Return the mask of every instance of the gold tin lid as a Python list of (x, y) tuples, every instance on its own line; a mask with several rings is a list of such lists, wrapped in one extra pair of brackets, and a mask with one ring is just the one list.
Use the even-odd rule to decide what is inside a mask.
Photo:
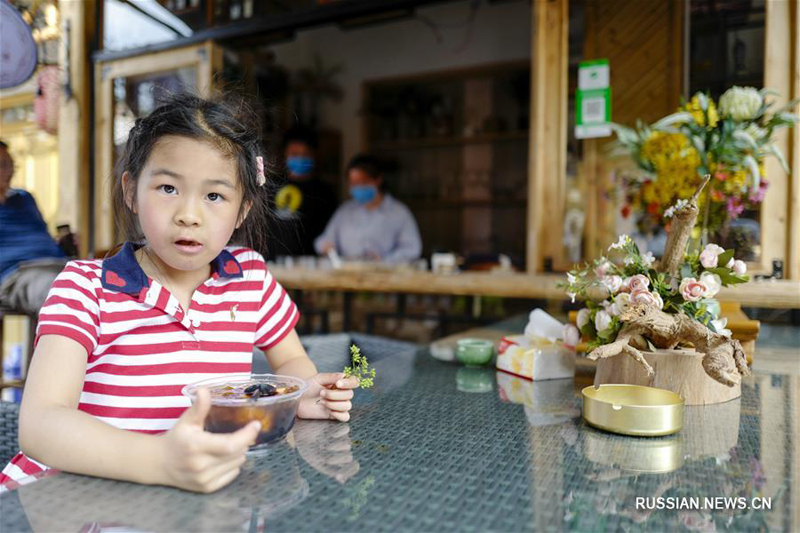
[(583, 417), (586, 422), (594, 427), (615, 433), (638, 436), (659, 436), (672, 434), (681, 430), (683, 426), (684, 408), (684, 400), (677, 394), (667, 390), (637, 385), (613, 384), (598, 385), (583, 388)]

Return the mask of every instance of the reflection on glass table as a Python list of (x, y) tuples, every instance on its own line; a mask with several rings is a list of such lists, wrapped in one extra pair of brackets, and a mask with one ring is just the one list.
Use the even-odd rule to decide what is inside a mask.
[[(58, 473), (0, 496), (0, 531), (79, 530), (88, 524), (116, 524), (139, 530), (197, 530), (256, 531), (259, 527), (279, 531), (563, 531), (798, 530), (798, 402), (800, 398), (800, 377), (777, 374), (757, 374), (744, 380), (740, 399), (718, 405), (687, 407), (683, 430), (674, 436), (657, 438), (624, 437), (592, 429), (581, 420), (579, 388), (571, 379), (531, 382), (493, 371), (465, 374), (459, 365), (435, 360), (427, 350), (374, 337), (358, 336), (362, 352), (388, 371), (378, 373), (374, 389), (357, 392), (350, 426), (300, 421), (287, 440), (251, 464), (232, 485), (213, 495), (198, 495), (167, 488), (138, 485)], [(343, 367), (350, 337), (338, 336), (308, 338), (309, 351), (321, 367)], [(733, 503), (733, 508), (704, 509), (705, 498)], [(696, 499), (699, 508), (658, 508)], [(767, 497), (772, 509), (752, 507)], [(464, 392), (464, 387), (485, 393)]]

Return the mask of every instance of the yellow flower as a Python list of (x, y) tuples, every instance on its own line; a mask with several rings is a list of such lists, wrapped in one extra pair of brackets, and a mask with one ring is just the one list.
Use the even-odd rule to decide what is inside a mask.
[(697, 124), (701, 126), (708, 126), (712, 128), (716, 126), (719, 120), (718, 112), (715, 104), (713, 100), (709, 99), (707, 112), (708, 120), (708, 124), (706, 124), (706, 115), (703, 111), (698, 97), (694, 96), (689, 103), (687, 103), (684, 109), (690, 113)]

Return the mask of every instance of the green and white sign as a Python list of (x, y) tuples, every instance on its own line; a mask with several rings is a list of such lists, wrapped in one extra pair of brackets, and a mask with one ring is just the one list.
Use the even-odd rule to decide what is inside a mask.
[(608, 59), (598, 59), (579, 63), (578, 76), (578, 88), (576, 92), (576, 137), (582, 139), (611, 136), (611, 102), (610, 71)]

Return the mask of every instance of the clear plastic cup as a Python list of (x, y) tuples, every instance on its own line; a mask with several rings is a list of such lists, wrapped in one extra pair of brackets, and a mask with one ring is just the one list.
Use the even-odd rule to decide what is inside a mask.
[[(250, 448), (250, 452), (264, 449), (268, 445), (284, 438), (294, 425), (300, 400), (307, 388), (306, 381), (296, 377), (268, 374), (252, 375), (235, 375), (209, 379), (186, 385), (181, 392), (195, 403), (198, 389), (207, 387), (211, 394), (211, 408), (205, 420), (205, 431), (216, 433), (233, 433), (254, 420), (260, 421), (261, 427), (255, 445)], [(273, 387), (279, 392), (283, 390), (289, 391), (270, 396), (266, 395), (255, 397), (245, 392), (249, 387), (264, 385)]]

